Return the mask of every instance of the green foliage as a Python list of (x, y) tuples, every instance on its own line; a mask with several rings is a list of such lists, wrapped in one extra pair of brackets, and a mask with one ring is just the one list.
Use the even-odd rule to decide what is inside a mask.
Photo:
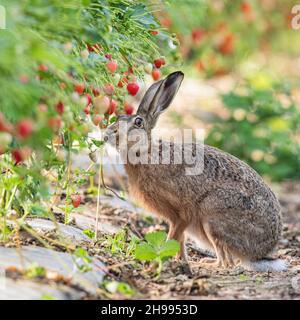
[(85, 230), (83, 230), (83, 234), (84, 234), (90, 238), (90, 239), (94, 239), (95, 235), (95, 232), (91, 230), (87, 229)]
[[(3, 93), (0, 97), (0, 166), (3, 174), (0, 175), (0, 210), (2, 215), (12, 207), (21, 215), (31, 209), (37, 214), (48, 214), (42, 210), (30, 207), (30, 203), (38, 204), (43, 199), (50, 199), (49, 180), (53, 183), (56, 194), (66, 194), (66, 202), (64, 208), (67, 222), (72, 211), (71, 194), (93, 174), (93, 170), (76, 170), (73, 175), (70, 171), (71, 155), (87, 148), (93, 151), (103, 145), (102, 141), (93, 140), (88, 134), (97, 128), (92, 120), (95, 115), (101, 116), (102, 120), (97, 126), (103, 128), (116, 119), (116, 115), (124, 113), (124, 105), (130, 97), (126, 89), (126, 82), (142, 81), (145, 74), (145, 66), (153, 63), (154, 59), (166, 55), (170, 64), (176, 59), (176, 50), (168, 44), (173, 39), (165, 30), (154, 36), (152, 30), (160, 30), (159, 23), (152, 13), (153, 7), (148, 1), (130, 0), (51, 0), (47, 1), (41, 0), (5, 0), (0, 3), (6, 10), (7, 29), (0, 31), (0, 86)], [(117, 109), (110, 112), (108, 106), (100, 103), (104, 97), (108, 99), (110, 106), (113, 99), (117, 104)], [(112, 60), (117, 63), (117, 70), (111, 73), (107, 64)], [(107, 92), (106, 85), (113, 86), (114, 92)], [(25, 132), (19, 127), (25, 120), (26, 124)], [(19, 197), (13, 197), (16, 192)]]
[(135, 290), (128, 284), (123, 282), (113, 281), (105, 281), (103, 284), (104, 288), (110, 293), (114, 295), (116, 294), (120, 294), (125, 297), (127, 298), (131, 297), (135, 294)]
[(132, 256), (134, 254), (137, 245), (140, 241), (138, 237), (134, 235), (129, 234), (129, 232), (128, 228), (123, 228), (123, 229), (116, 233), (117, 234), (107, 236), (105, 241), (108, 248), (111, 253), (116, 254), (122, 254), (128, 257)]
[(46, 275), (46, 271), (44, 267), (40, 266), (36, 263), (32, 263), (25, 271), (25, 275), (29, 278), (35, 278), (44, 277)]
[(155, 260), (164, 261), (171, 257), (175, 256), (178, 252), (180, 248), (179, 243), (175, 240), (166, 240), (167, 236), (165, 232), (161, 231), (157, 231), (159, 232), (154, 232), (146, 234), (145, 238), (146, 242), (143, 242), (137, 245), (135, 252), (135, 258), (141, 261), (153, 261)]
[(77, 248), (73, 254), (73, 259), (76, 266), (79, 271), (84, 273), (89, 271), (92, 270), (91, 263), (92, 263), (92, 259), (88, 254), (88, 252), (84, 249), (80, 247), (78, 248)]
[(244, 94), (233, 92), (223, 95), (223, 102), (227, 112), (226, 118), (219, 118), (210, 132), (206, 140), (207, 143), (220, 148), (244, 160), (261, 174), (266, 175), (274, 180), (279, 181), (286, 179), (300, 179), (300, 146), (298, 138), (300, 130), (300, 112), (294, 102), (288, 89), (284, 86), (275, 86), (273, 90), (265, 86), (261, 89), (252, 85), (244, 89), (246, 89)]

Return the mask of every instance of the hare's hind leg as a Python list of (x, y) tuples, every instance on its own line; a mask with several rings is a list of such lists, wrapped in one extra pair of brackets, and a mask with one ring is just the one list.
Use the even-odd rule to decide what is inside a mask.
[(208, 239), (213, 247), (216, 254), (216, 259), (211, 258), (207, 258), (201, 259), (200, 263), (202, 266), (213, 267), (221, 267), (226, 268), (234, 266), (234, 261), (232, 257), (231, 253), (227, 245), (220, 239), (215, 236), (210, 225), (208, 223), (204, 223), (203, 228), (205, 232)]

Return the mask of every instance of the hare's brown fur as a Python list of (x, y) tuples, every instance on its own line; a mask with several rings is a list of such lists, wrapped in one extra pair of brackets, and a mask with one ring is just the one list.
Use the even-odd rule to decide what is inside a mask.
[[(185, 175), (184, 165), (142, 164), (132, 165), (127, 163), (125, 167), (129, 178), (129, 184), (132, 194), (141, 201), (145, 207), (169, 221), (173, 239), (176, 234), (176, 238), (181, 244), (184, 240), (184, 231), (187, 230), (197, 238), (201, 232), (201, 240), (215, 250), (212, 239), (221, 239), (222, 245), (215, 244), (217, 247), (224, 246), (237, 257), (246, 257), (252, 260), (260, 260), (273, 250), (279, 238), (281, 230), (281, 223), (280, 206), (275, 195), (254, 170), (235, 157), (210, 146), (204, 145), (204, 170), (200, 175), (194, 176)], [(231, 260), (226, 258), (220, 260)], [(219, 251), (224, 251), (220, 247)]]
[[(171, 164), (162, 164), (160, 160), (157, 164), (135, 164), (127, 163), (125, 166), (129, 179), (130, 192), (146, 207), (168, 221), (170, 225), (169, 237), (178, 240), (181, 246), (181, 257), (186, 258), (184, 242), (186, 233), (201, 241), (205, 246), (216, 254), (217, 258), (216, 265), (226, 267), (234, 265), (237, 259), (241, 261), (259, 261), (266, 257), (274, 248), (281, 234), (281, 222), (280, 205), (275, 195), (258, 174), (249, 166), (235, 157), (211, 146), (191, 144), (183, 147), (188, 148), (195, 154), (197, 161), (204, 161), (203, 171), (197, 175), (185, 175), (186, 164), (177, 164), (176, 160), (180, 155), (176, 145), (171, 143)], [(129, 132), (134, 125), (135, 117), (140, 117), (144, 120), (142, 129), (148, 133), (149, 142), (151, 142), (151, 130), (155, 125), (158, 115), (169, 105), (179, 86), (182, 79), (182, 73), (174, 73), (165, 80), (155, 84), (148, 90), (140, 106), (136, 116), (122, 117), (129, 125)], [(161, 151), (166, 143), (160, 141), (159, 150)], [(111, 131), (117, 134), (116, 124), (114, 124)], [(150, 149), (143, 150), (150, 159)]]

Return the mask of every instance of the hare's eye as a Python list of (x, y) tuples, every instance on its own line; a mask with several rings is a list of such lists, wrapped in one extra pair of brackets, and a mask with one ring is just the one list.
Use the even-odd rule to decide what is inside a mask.
[(143, 123), (143, 119), (139, 117), (138, 116), (135, 120), (134, 124), (138, 127), (141, 127)]

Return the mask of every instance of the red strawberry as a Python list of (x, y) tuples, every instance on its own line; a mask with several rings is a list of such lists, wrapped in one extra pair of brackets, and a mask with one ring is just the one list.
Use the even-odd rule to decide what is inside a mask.
[(92, 98), (90, 94), (85, 94), (85, 98), (87, 99), (87, 105), (90, 105), (92, 102)]
[(103, 89), (106, 94), (109, 95), (113, 95), (114, 91), (114, 86), (111, 84), (106, 84)]
[(102, 50), (102, 47), (98, 44), (91, 45), (89, 44), (88, 43), (87, 48), (89, 52), (97, 52)]
[(21, 150), (15, 149), (16, 150), (12, 150), (12, 156), (15, 162), (15, 164), (19, 164), (19, 163), (23, 162), (24, 158), (23, 160), (23, 156)]
[(75, 84), (74, 89), (78, 94), (83, 94), (85, 90), (85, 85), (82, 83), (77, 83), (79, 84)]
[(134, 111), (134, 107), (130, 104), (126, 102), (124, 106), (124, 110), (127, 115), (132, 115)]
[(139, 90), (139, 85), (137, 83), (133, 82), (129, 83), (127, 86), (127, 90), (130, 95), (135, 96)]
[(73, 207), (75, 208), (79, 207), (79, 206), (81, 203), (81, 196), (79, 195), (72, 195), (71, 198)]
[(220, 43), (218, 48), (221, 53), (225, 55), (228, 55), (233, 53), (234, 47), (233, 49), (234, 35), (232, 33), (228, 33), (224, 38), (221, 43)]
[(24, 147), (20, 149), (16, 149), (12, 150), (12, 156), (14, 160), (16, 165), (21, 163), (29, 157), (31, 153), (31, 149), (27, 147)]
[(100, 95), (100, 89), (98, 88), (92, 88), (93, 95), (96, 97)]
[(48, 71), (48, 67), (46, 65), (42, 64), (41, 63), (38, 67), (38, 70), (42, 72), (47, 72)]
[(154, 69), (152, 72), (152, 77), (154, 81), (156, 81), (160, 79), (161, 75), (160, 71), (158, 69)]
[(38, 110), (40, 113), (44, 113), (48, 111), (48, 106), (45, 104), (42, 103), (37, 106)]
[(200, 72), (204, 70), (205, 68), (203, 62), (201, 60), (197, 60), (199, 61), (196, 61), (195, 66), (196, 64), (196, 67)]
[(156, 68), (160, 68), (162, 65), (162, 60), (160, 59), (156, 59), (155, 61), (154, 59), (154, 64)]
[(90, 109), (91, 109), (89, 105), (88, 105), (83, 109), (85, 110), (83, 110), (86, 115), (89, 115), (90, 113)]
[(20, 75), (19, 80), (21, 83), (25, 84), (29, 82), (29, 77), (27, 75), (23, 74), (24, 75)]
[(95, 114), (92, 119), (93, 124), (96, 126), (97, 126), (101, 123), (102, 119), (102, 117), (100, 115), (96, 114)]
[(204, 34), (204, 30), (201, 28), (197, 28), (191, 31), (193, 32), (191, 34), (193, 42), (197, 44), (200, 42)]
[(128, 80), (126, 76), (123, 76), (119, 82), (118, 83), (118, 87), (120, 88), (124, 88), (122, 87), (126, 84), (128, 84)]
[(251, 13), (252, 12), (252, 8), (250, 4), (248, 2), (244, 1), (241, 4), (241, 11), (245, 14), (247, 15)]
[(17, 136), (22, 139), (24, 139), (28, 137), (32, 134), (33, 130), (33, 124), (32, 120), (28, 119), (24, 119), (17, 123), (16, 128)]
[(158, 35), (159, 32), (157, 30), (153, 30), (152, 29), (151, 34), (155, 36)]
[(3, 115), (3, 114), (0, 113), (0, 132), (8, 132), (12, 131), (13, 128), (12, 125), (7, 122)]
[(107, 64), (107, 69), (112, 73), (116, 72), (116, 71), (118, 67), (118, 65), (117, 61), (113, 60), (110, 60)]
[(112, 54), (108, 53), (104, 55), (106, 56), (105, 57), (109, 60), (113, 59), (112, 58)]
[(165, 27), (166, 28), (170, 28), (172, 24), (172, 21), (170, 17), (164, 16), (166, 17), (161, 17), (160, 19), (161, 25)]
[(113, 98), (110, 103), (110, 105), (107, 111), (107, 112), (109, 115), (113, 114), (116, 110), (117, 104), (117, 100), (116, 102)]
[(64, 105), (60, 100), (56, 105), (55, 107), (58, 114), (59, 113), (60, 115), (64, 113), (65, 107)]
[(59, 85), (59, 86), (61, 90), (65, 90), (66, 88), (66, 84), (63, 82), (62, 81)]
[(246, 20), (251, 21), (254, 19), (254, 11), (253, 13), (252, 8), (250, 4), (251, 3), (249, 3), (245, 1), (244, 0), (241, 4), (241, 10), (243, 13), (246, 19)]
[[(128, 69), (128, 74), (134, 74), (133, 68), (131, 65)], [(136, 67), (136, 65), (133, 66)]]
[(119, 88), (123, 88), (124, 84), (123, 80), (120, 80), (117, 85)]
[(61, 128), (62, 122), (61, 117), (57, 116), (58, 117), (53, 117), (48, 119), (48, 125), (53, 131), (57, 132)]

